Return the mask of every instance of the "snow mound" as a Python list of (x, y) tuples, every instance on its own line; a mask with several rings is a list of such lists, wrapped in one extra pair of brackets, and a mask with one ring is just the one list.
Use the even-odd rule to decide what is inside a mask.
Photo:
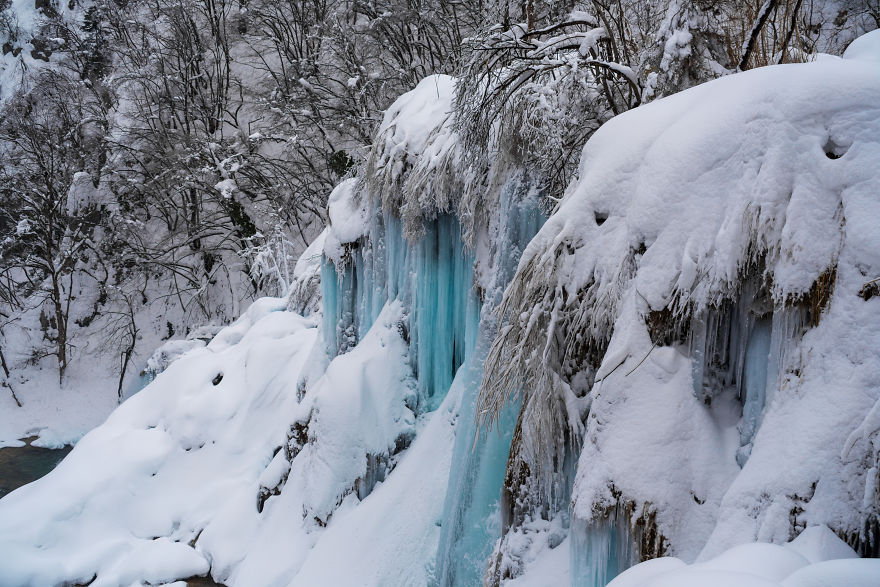
[(235, 525), (239, 532), (227, 538), (240, 553), (247, 552), (247, 538), (259, 519), (255, 506), (260, 476), (276, 450), (286, 443), (288, 417), (296, 403), (295, 382), (299, 370), (314, 343), (317, 331), (315, 322), (287, 312), (273, 312), (284, 300), (270, 299), (257, 304), (237, 322), (219, 333), (209, 346), (193, 349), (167, 367), (151, 384), (118, 407), (103, 424), (86, 434), (51, 474), (6, 496), (0, 503), (0, 585), (45, 585), (69, 582), (112, 585), (144, 581), (155, 583), (207, 573), (213, 557), (196, 543), (201, 535), (210, 535), (216, 527)]
[(788, 548), (799, 554), (812, 564), (819, 563), (830, 560), (858, 558), (857, 554), (844, 542), (826, 526), (822, 525), (807, 527), (792, 541), (784, 545)]
[(304, 509), (308, 516), (326, 522), (338, 504), (353, 489), (364, 498), (376, 482), (382, 481), (395, 464), (394, 456), (408, 446), (415, 435), (415, 415), (410, 407), (415, 405), (415, 391), (414, 379), (407, 362), (407, 347), (399, 332), (403, 311), (399, 302), (387, 306), (362, 341), (347, 353), (336, 358), (316, 386), (308, 392), (299, 410), (308, 409), (309, 399), (314, 398), (309, 426), (309, 442), (303, 449), (300, 459), (305, 461), (303, 476), (305, 501)]
[(843, 55), (845, 59), (861, 60), (866, 61), (880, 61), (880, 28), (861, 36), (856, 39), (848, 46)]
[(783, 546), (763, 543), (754, 543), (737, 546), (712, 559), (688, 566), (676, 558), (659, 558), (634, 566), (609, 583), (608, 587), (701, 587), (708, 584), (735, 587), (812, 587), (846, 585), (850, 587), (875, 587), (880, 585), (880, 559), (862, 559), (825, 526), (814, 526), (807, 529), (795, 540)]

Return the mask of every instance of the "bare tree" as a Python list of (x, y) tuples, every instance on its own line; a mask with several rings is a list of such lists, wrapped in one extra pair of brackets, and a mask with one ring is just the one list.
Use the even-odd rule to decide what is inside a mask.
[(13, 234), (1, 244), (0, 295), (5, 303), (20, 310), (33, 306), (45, 306), (41, 318), (44, 336), (54, 347), (61, 380), (68, 364), (70, 342), (68, 331), (74, 275), (81, 260), (94, 248), (92, 233), (101, 220), (101, 210), (87, 202), (80, 207), (71, 199), (79, 197), (73, 188), (75, 174), (83, 168), (83, 159), (88, 157), (86, 121), (90, 120), (92, 104), (64, 77), (47, 70), (38, 80), (34, 88), (8, 103), (0, 116), (0, 147), (4, 163), (0, 176), (0, 212), (6, 225), (15, 227)]

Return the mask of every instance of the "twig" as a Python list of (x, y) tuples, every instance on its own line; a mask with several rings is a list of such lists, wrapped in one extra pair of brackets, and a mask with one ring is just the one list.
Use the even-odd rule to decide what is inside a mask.
[(627, 354), (610, 372), (600, 379), (594, 382), (594, 384), (602, 382), (606, 379), (612, 374), (629, 359), (632, 355)]
[(656, 347), (656, 343), (654, 343), (648, 352), (638, 364), (624, 376), (627, 377), (635, 371), (648, 357), (651, 353)]
[(17, 397), (12, 387), (7, 381), (3, 381), (0, 385), (9, 389), (12, 396), (12, 397), (16, 403), (19, 408), (23, 407), (22, 404)]

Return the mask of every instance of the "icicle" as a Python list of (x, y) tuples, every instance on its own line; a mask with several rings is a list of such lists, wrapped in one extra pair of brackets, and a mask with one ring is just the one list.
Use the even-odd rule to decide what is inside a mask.
[(789, 353), (799, 342), (809, 322), (808, 310), (800, 305), (790, 305), (775, 309), (773, 314), (771, 332), (770, 350), (767, 373), (766, 396), (766, 402), (769, 406), (776, 391), (782, 384)]
[[(454, 383), (465, 387), (458, 418), (460, 428), (456, 432), (453, 462), (444, 509), (444, 523), (437, 557), (435, 581), (440, 585), (477, 585), (482, 583), (493, 545), (502, 534), (499, 505), (513, 433), (521, 402), (506, 406), (499, 419), (497, 430), (485, 431), (476, 445), (477, 425), (476, 408), (484, 361), (497, 328), (494, 309), (500, 301), (503, 290), (514, 274), (522, 250), (540, 228), (545, 218), (540, 208), (538, 195), (531, 190), (528, 178), (518, 174), (510, 179), (502, 190), (494, 252), (492, 262), (494, 283), (489, 286), (481, 318), (479, 309), (468, 299), (465, 312), (455, 312), (459, 320), (454, 329), (466, 342), (464, 356), (469, 357)], [(473, 260), (456, 253), (457, 264), (453, 269), (456, 281), (472, 273)], [(456, 240), (458, 251), (462, 248), (461, 240)], [(476, 348), (471, 354), (467, 348)]]
[(808, 319), (806, 309), (800, 305), (771, 307), (768, 297), (758, 278), (745, 279), (735, 301), (725, 301), (718, 307), (698, 312), (692, 317), (689, 343), (692, 366), (694, 396), (710, 404), (713, 397), (729, 388), (734, 388), (743, 406), (743, 418), (740, 430), (740, 445), (736, 457), (738, 464), (743, 467), (751, 451), (751, 444), (763, 419), (764, 410), (772, 399), (776, 389), (782, 384), (788, 350), (796, 345), (802, 335)]
[(690, 330), (690, 338), (689, 343), (690, 349), (693, 390), (694, 396), (701, 400), (705, 400), (704, 391), (704, 373), (707, 360), (707, 316), (705, 311), (696, 314), (692, 319)]
[(613, 578), (639, 561), (635, 538), (631, 532), (627, 518), (619, 509), (615, 509), (607, 518), (598, 521), (588, 522), (575, 518), (571, 530), (571, 574), (573, 587), (605, 587)]
[(452, 382), (456, 372), (473, 349), (476, 341), (476, 325), (479, 320), (480, 304), (473, 289), (473, 274), (474, 258), (465, 248), (461, 240), (459, 223), (452, 216), (446, 215), (426, 225), (425, 236), (418, 242), (412, 272), (417, 278), (413, 288), (411, 307), (411, 343), (413, 366), (418, 375), (420, 395), (428, 401), (429, 410), (439, 404)]
[(751, 451), (751, 443), (761, 422), (766, 398), (766, 387), (768, 379), (768, 364), (770, 352), (772, 317), (762, 317), (756, 321), (750, 333), (746, 347), (744, 363), (742, 388), (743, 402), (743, 419), (740, 432), (740, 447), (736, 456), (738, 464), (743, 467)]

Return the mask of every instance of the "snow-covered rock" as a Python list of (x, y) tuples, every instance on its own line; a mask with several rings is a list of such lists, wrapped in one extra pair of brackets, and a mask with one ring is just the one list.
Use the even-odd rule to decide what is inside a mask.
[(436, 218), (438, 214), (455, 213), (462, 193), (461, 172), (465, 165), (459, 161), (458, 136), (454, 129), (453, 102), (455, 95), (455, 79), (446, 75), (433, 75), (422, 80), (413, 90), (402, 95), (386, 112), (372, 148), (365, 172), (365, 183), (372, 192), (380, 197), (385, 210), (393, 210), (403, 220), (405, 233), (411, 237), (422, 236), (423, 221)]

